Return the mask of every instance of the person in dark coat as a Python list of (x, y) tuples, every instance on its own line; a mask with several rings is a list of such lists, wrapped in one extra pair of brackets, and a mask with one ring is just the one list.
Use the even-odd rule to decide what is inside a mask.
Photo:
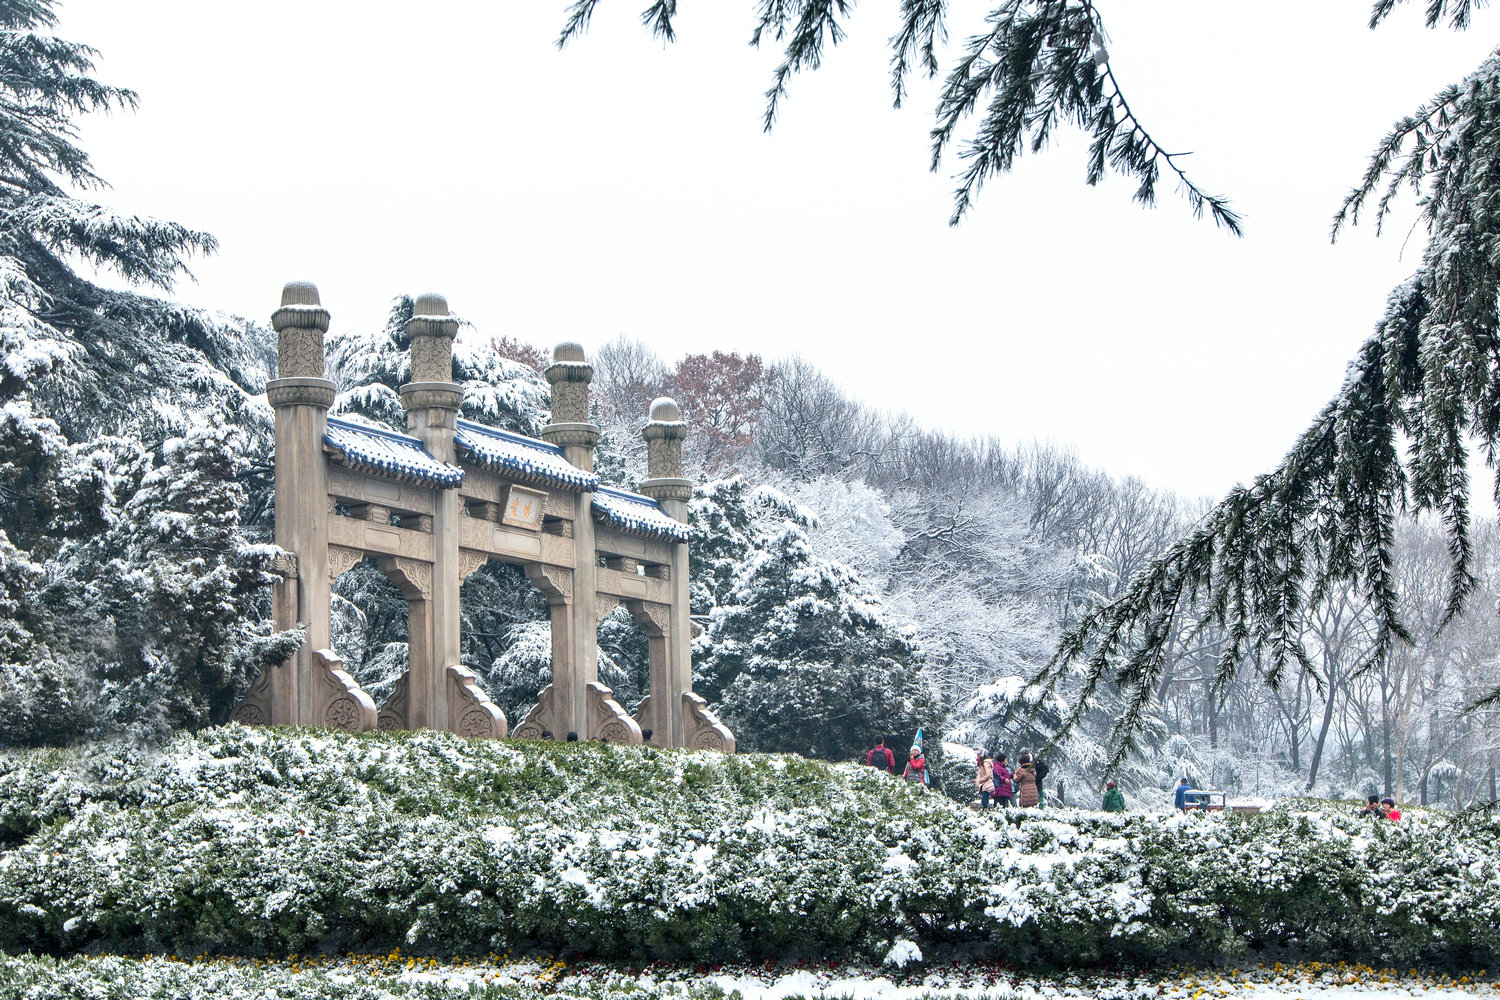
[(1187, 777), (1182, 777), (1175, 792), (1174, 801), (1175, 808), (1185, 812), (1197, 807), (1197, 799), (1196, 790), (1192, 788)]
[(1035, 770), (1035, 780), (1038, 806), (1046, 806), (1045, 794), (1043, 786), (1043, 781), (1049, 772), (1050, 768), (1048, 764), (1037, 756), (1033, 756), (1033, 763)]
[(1123, 812), (1125, 808), (1125, 801), (1122, 793), (1117, 787), (1117, 783), (1111, 779), (1107, 784), (1102, 804), (1102, 810), (1112, 812)]

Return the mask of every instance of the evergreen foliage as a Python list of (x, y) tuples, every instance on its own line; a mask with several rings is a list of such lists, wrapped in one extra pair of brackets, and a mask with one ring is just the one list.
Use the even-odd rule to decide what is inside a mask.
[[(1224, 198), (1208, 194), (1185, 174), (1174, 155), (1156, 141), (1131, 109), (1109, 62), (1103, 19), (1092, 0), (1001, 0), (989, 11), (985, 30), (966, 41), (944, 75), (932, 133), (932, 168), (939, 169), (945, 153), (956, 147), (961, 164), (951, 224), (961, 221), (986, 179), (1010, 170), (1018, 156), (1044, 148), (1058, 128), (1071, 125), (1091, 135), (1084, 179), (1096, 185), (1111, 169), (1137, 182), (1134, 199), (1146, 205), (1155, 204), (1157, 183), (1164, 177), (1175, 181), (1196, 216), (1205, 214), (1234, 234), (1241, 233), (1241, 221)], [(827, 50), (841, 43), (855, 5), (847, 0), (779, 0), (759, 3), (751, 44), (782, 46), (783, 58), (765, 95), (764, 129), (771, 131), (794, 74), (819, 68)], [(901, 29), (890, 39), (892, 86), (895, 106), (903, 105), (911, 75), (939, 76), (948, 39), (948, 0), (903, 0)], [(665, 41), (675, 40), (676, 3), (655, 2), (642, 15), (642, 22)], [(584, 33), (599, 0), (571, 0), (559, 46)], [(960, 138), (963, 125), (977, 118), (972, 132)]]
[(230, 726), (174, 737), (158, 754), (118, 745), (0, 755), (0, 948), (7, 952), (303, 955), (349, 951), (438, 955), (540, 954), (635, 961), (878, 960), (897, 938), (917, 943), (924, 955), (1025, 966), (1141, 966), (1297, 957), (1484, 968), (1500, 956), (1500, 818), (1411, 811), (1400, 823), (1358, 818), (1352, 804), (1299, 802), (1255, 816), (1010, 809), (981, 814), (867, 767), (757, 754), (724, 754), (592, 743), (467, 740), (442, 732), (351, 734)]
[[(1229, 494), (1192, 532), (1130, 582), (1113, 601), (1085, 616), (1065, 637), (1042, 679), (1055, 685), (1078, 663), (1086, 678), (1071, 720), (1077, 719), (1101, 683), (1128, 691), (1114, 734), (1112, 764), (1122, 761), (1163, 677), (1169, 649), (1215, 628), (1224, 634), (1213, 685), (1217, 696), (1246, 669), (1278, 689), (1292, 669), (1306, 671), (1323, 687), (1329, 678), (1301, 640), (1310, 616), (1339, 586), (1352, 586), (1375, 622), (1368, 651), (1354, 673), (1373, 670), (1414, 639), (1403, 617), (1393, 558), (1402, 514), (1429, 515), (1440, 522), (1447, 536), (1451, 572), (1440, 627), (1459, 615), (1475, 585), (1468, 468), (1471, 441), (1494, 468), (1500, 439), (1500, 219), (1495, 192), (1500, 170), (1500, 56), (1490, 56), (1477, 71), (1401, 121), (1381, 142), (1366, 174), (1336, 217), (1334, 231), (1354, 222), (1379, 191), (1373, 212), (1378, 225), (1403, 187), (1418, 193), (1428, 240), (1418, 272), (1391, 294), (1382, 320), (1349, 367), (1343, 387), (1274, 471)], [(1469, 5), (1437, 2), (1428, 7), (1430, 24), (1447, 14), (1456, 27), (1467, 23)], [(1377, 23), (1393, 5), (1384, 2), (1375, 9)], [(1499, 689), (1480, 702), (1500, 699)]]
[(920, 726), (941, 727), (940, 713), (921, 669), (921, 654), (907, 633), (897, 625), (879, 599), (849, 567), (818, 556), (809, 540), (810, 514), (770, 488), (749, 489), (739, 481), (713, 483), (694, 493), (692, 521), (704, 529), (704, 544), (694, 546), (693, 578), (697, 595), (714, 595), (708, 629), (695, 645), (695, 689), (712, 703), (746, 749), (785, 749), (833, 760), (850, 759), (878, 733), (911, 734)]
[[(1357, 677), (1389, 661), (1397, 646), (1412, 643), (1392, 565), (1401, 517), (1432, 515), (1447, 533), (1451, 569), (1444, 623), (1460, 614), (1475, 584), (1467, 462), (1471, 441), (1492, 467), (1500, 456), (1500, 309), (1500, 198), (1500, 58), (1498, 54), (1395, 125), (1334, 220), (1334, 234), (1367, 211), (1380, 223), (1402, 190), (1417, 194), (1428, 239), (1418, 273), (1391, 294), (1382, 322), (1351, 364), (1343, 387), (1274, 471), (1227, 495), (1189, 534), (1101, 605), (1084, 608), (1036, 679), (1049, 689), (1067, 688), (1073, 704), (1059, 738), (1108, 700), (1118, 708), (1105, 759), (1116, 768), (1135, 750), (1180, 649), (1214, 648), (1210, 698), (1220, 702), (1239, 675), (1254, 675), (1278, 693), (1288, 677), (1309, 677), (1325, 695), (1334, 681), (1304, 640), (1321, 608), (1350, 587), (1374, 624), (1368, 652), (1349, 676)], [(1193, 210), (1238, 234), (1240, 221), (1224, 200), (1205, 193), (1149, 133), (1127, 103), (1109, 60), (1103, 18), (1092, 0), (1000, 0), (945, 73), (933, 133), (933, 168), (956, 142), (962, 163), (952, 222), (962, 218), (985, 179), (1008, 170), (1020, 154), (1041, 150), (1058, 127), (1071, 124), (1092, 135), (1085, 178), (1093, 185), (1111, 168), (1138, 181), (1135, 199), (1150, 205), (1161, 176), (1174, 176)], [(767, 93), (766, 128), (770, 128), (793, 73), (818, 67), (827, 49), (841, 41), (853, 4), (796, 0), (759, 5), (752, 44), (784, 44), (784, 58)], [(947, 42), (947, 4), (941, 0), (905, 0), (901, 30), (891, 39), (893, 88), (899, 106), (912, 73), (940, 74)], [(1428, 0), (1426, 25), (1470, 26), (1473, 0)], [(559, 44), (584, 32), (598, 0), (573, 0)], [(644, 17), (651, 30), (670, 40), (673, 5), (656, 5)], [(1369, 25), (1379, 26), (1401, 0), (1374, 0)], [(974, 133), (960, 140), (960, 125), (977, 118)], [(1500, 688), (1476, 704), (1500, 704)]]
[(76, 138), (75, 115), (134, 107), (135, 94), (92, 78), (93, 49), (47, 33), (56, 21), (50, 0), (3, 0), (0, 4), (0, 458), (0, 551), (6, 621), (0, 659), (0, 743), (60, 742), (127, 727), (145, 734), (221, 720), (260, 665), (284, 657), (295, 635), (271, 636), (262, 602), (275, 549), (250, 544), (240, 518), (265, 506), (251, 491), (251, 459), (264, 454), (270, 410), (253, 396), (263, 390), (272, 357), (268, 332), (249, 324), (94, 284), (76, 272), (79, 265), (116, 273), (128, 282), (164, 290), (185, 273), (187, 255), (214, 250), (214, 238), (174, 223), (123, 214), (70, 193), (103, 186)]

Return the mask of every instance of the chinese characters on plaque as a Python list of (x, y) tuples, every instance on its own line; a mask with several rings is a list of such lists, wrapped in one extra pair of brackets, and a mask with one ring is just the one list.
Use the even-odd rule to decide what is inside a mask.
[(542, 522), (546, 493), (514, 485), (509, 488), (502, 520), (506, 524), (535, 530), (539, 528)]

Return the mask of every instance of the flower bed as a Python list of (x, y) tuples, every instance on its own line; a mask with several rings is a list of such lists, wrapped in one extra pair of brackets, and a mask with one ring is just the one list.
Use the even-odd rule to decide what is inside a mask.
[(530, 951), (613, 959), (693, 961), (882, 957), (902, 938), (931, 955), (955, 954), (1025, 966), (1223, 960), (1260, 948), (1404, 964), (1420, 959), (1477, 968), (1500, 957), (1500, 822), (1417, 815), (1399, 824), (1374, 823), (1328, 807), (1239, 817), (1044, 811), (972, 813), (943, 798), (851, 765), (829, 766), (792, 757), (711, 754), (594, 744), (468, 741), (442, 733), (345, 735), (232, 727), (179, 737), (158, 755), (112, 747), (0, 756), (0, 949), (53, 952), (112, 951), (264, 955), (393, 950), (451, 956)]

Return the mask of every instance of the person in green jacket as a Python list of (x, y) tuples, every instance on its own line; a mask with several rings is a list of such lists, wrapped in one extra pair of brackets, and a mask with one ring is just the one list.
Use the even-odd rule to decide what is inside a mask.
[(1111, 780), (1107, 784), (1102, 806), (1103, 811), (1116, 812), (1123, 812), (1125, 808), (1125, 802), (1122, 792), (1118, 789), (1115, 781)]

